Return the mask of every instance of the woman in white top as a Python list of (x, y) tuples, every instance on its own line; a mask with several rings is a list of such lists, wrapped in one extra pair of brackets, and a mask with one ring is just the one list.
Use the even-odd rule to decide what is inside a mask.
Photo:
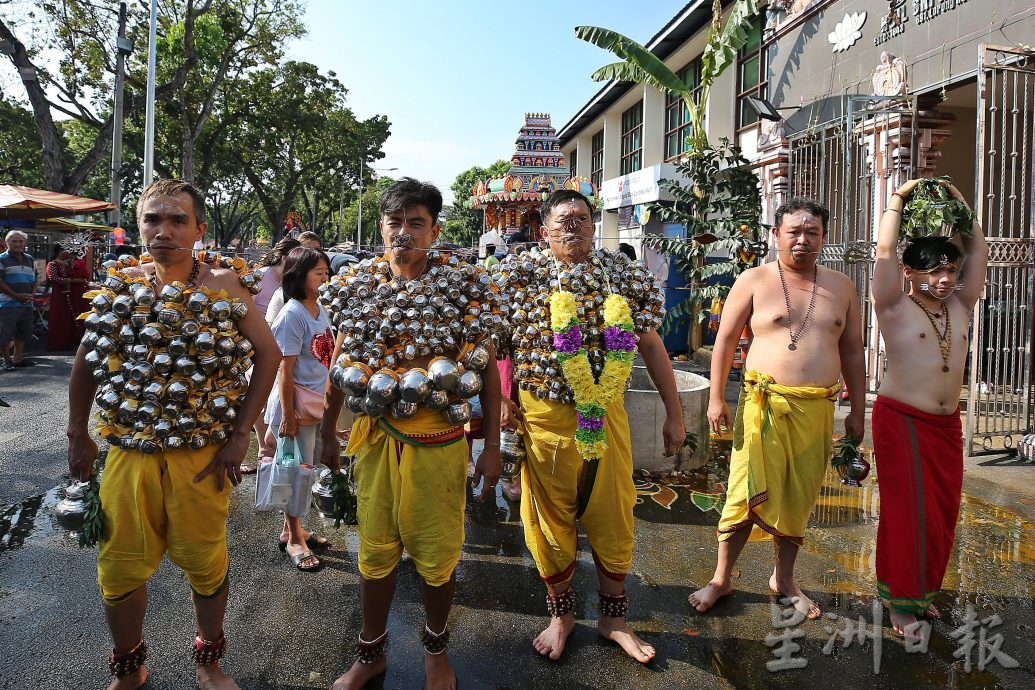
[[(290, 252), (286, 258), (282, 286), (287, 301), (273, 325), (272, 331), (283, 355), (277, 381), (267, 401), (265, 416), (271, 437), (285, 437), (293, 440), (295, 458), (302, 464), (316, 465), (315, 447), (322, 414), (334, 341), (328, 316), (318, 301), (319, 289), (329, 278), (329, 259), (321, 250), (299, 247)], [(285, 512), (285, 519), (279, 542), (299, 570), (308, 571), (320, 567), (320, 561), (310, 549), (328, 546), (327, 540), (304, 529), (298, 517)]]
[[(280, 290), (284, 268), (284, 259), (291, 250), (301, 245), (296, 239), (286, 238), (280, 241), (259, 260), (257, 266), (264, 268), (260, 284), (261, 290), (254, 298), (255, 308), (261, 313), (266, 314), (269, 303), (275, 292)], [(254, 462), (246, 461), (241, 465), (241, 473), (250, 474), (255, 472), (259, 463), (266, 459), (271, 459), (275, 452), (275, 444), (271, 446), (266, 440), (267, 432), (267, 425), (264, 420), (265, 410), (262, 411), (254, 424), (258, 448), (258, 456)], [(267, 321), (272, 324), (272, 320)]]

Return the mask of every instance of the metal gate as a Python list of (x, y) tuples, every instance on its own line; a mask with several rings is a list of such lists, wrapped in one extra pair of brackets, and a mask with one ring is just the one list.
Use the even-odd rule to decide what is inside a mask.
[(1033, 262), (1035, 258), (1035, 163), (1033, 110), (1035, 101), (1035, 53), (1008, 47), (982, 45), (979, 50), (977, 109), (977, 189), (975, 209), (987, 237), (990, 254), (985, 292), (975, 309), (967, 401), (966, 443), (969, 454), (994, 454), (1013, 449), (1022, 436), (1033, 431), (1032, 350)]
[(891, 195), (901, 183), (913, 176), (916, 145), (915, 126), (916, 121), (915, 98), (907, 96), (889, 97), (844, 96), (844, 116), (834, 121), (810, 127), (789, 137), (789, 192), (794, 195), (818, 200), (830, 209), (830, 218), (820, 260), (823, 265), (846, 274), (856, 285), (860, 302), (869, 392), (877, 390), (885, 367), (883, 352), (871, 299), (870, 287), (875, 250), (876, 222)]

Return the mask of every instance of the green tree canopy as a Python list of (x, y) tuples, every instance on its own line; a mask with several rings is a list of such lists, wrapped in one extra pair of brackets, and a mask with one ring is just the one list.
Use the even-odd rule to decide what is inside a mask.
[(455, 197), (450, 219), (443, 223), (442, 236), (444, 240), (464, 246), (474, 246), (483, 231), (483, 211), (470, 207), (470, 198), (474, 187), (478, 181), (501, 177), (507, 174), (511, 166), (510, 161), (500, 159), (493, 163), (487, 168), (474, 166), (458, 174), (451, 188)]
[[(42, 175), (49, 190), (79, 193), (93, 171), (108, 160), (113, 130), (113, 94), (117, 48), (118, 1), (114, 0), (0, 0), (0, 39), (6, 43), (5, 55), (17, 71), (41, 141)], [(156, 98), (156, 170), (164, 176), (182, 176), (207, 188), (206, 161), (196, 161), (196, 151), (209, 152), (209, 142), (221, 136), (220, 117), (226, 81), (245, 74), (258, 66), (276, 63), (286, 41), (302, 35), (301, 10), (297, 0), (161, 0), (158, 4), (159, 29)], [(149, 3), (128, 3), (128, 36), (136, 45), (127, 62), (126, 91), (123, 111), (127, 125), (126, 145), (142, 153), (142, 137), (132, 135), (143, 130)], [(86, 127), (76, 133), (78, 144), (73, 151), (62, 131), (62, 121), (73, 120)]]
[(42, 150), (42, 143), (30, 112), (5, 97), (0, 97), (0, 183), (11, 183), (37, 187), (45, 186), (45, 182), (39, 163), (39, 157)]
[(360, 159), (364, 161), (365, 186), (369, 184), (369, 162), (382, 158), (381, 148), (389, 133), (389, 123), (383, 115), (359, 121), (345, 103), (346, 90), (333, 74), (323, 75), (314, 64), (300, 62), (287, 62), (279, 66), (252, 71), (244, 78), (236, 80), (227, 89), (229, 116), (225, 135), (217, 143), (227, 164), (240, 171), (255, 194), (267, 225), (278, 233), (290, 209), (300, 210), (303, 195), (317, 189), (315, 205), (323, 204), (324, 214), (317, 211), (316, 218), (327, 217), (327, 209), (336, 209), (342, 190), (359, 187)]

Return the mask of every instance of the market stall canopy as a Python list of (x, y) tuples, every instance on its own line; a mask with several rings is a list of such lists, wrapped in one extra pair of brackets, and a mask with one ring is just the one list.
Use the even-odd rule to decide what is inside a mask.
[(58, 217), (105, 212), (116, 207), (111, 203), (79, 196), (15, 185), (0, 185), (0, 220), (31, 220), (50, 219)]
[(110, 226), (86, 221), (81, 221), (69, 218), (53, 218), (35, 221), (34, 228), (36, 231), (47, 232), (65, 232), (69, 233), (80, 232), (111, 232), (115, 229)]

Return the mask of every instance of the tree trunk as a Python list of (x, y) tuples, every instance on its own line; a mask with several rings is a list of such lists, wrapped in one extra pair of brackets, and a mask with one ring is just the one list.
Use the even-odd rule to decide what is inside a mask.
[(186, 117), (182, 118), (183, 125), (181, 147), (181, 179), (191, 184), (195, 184), (195, 170), (194, 139)]
[(51, 110), (45, 91), (38, 80), (36, 67), (30, 59), (24, 45), (17, 39), (1, 17), (0, 20), (0, 39), (8, 41), (14, 50), (10, 57), (12, 62), (22, 75), (21, 79), (32, 107), (34, 120), (41, 137), (42, 144), (41, 161), (48, 189), (52, 191), (61, 191), (65, 185), (64, 173), (63, 142), (52, 116)]

